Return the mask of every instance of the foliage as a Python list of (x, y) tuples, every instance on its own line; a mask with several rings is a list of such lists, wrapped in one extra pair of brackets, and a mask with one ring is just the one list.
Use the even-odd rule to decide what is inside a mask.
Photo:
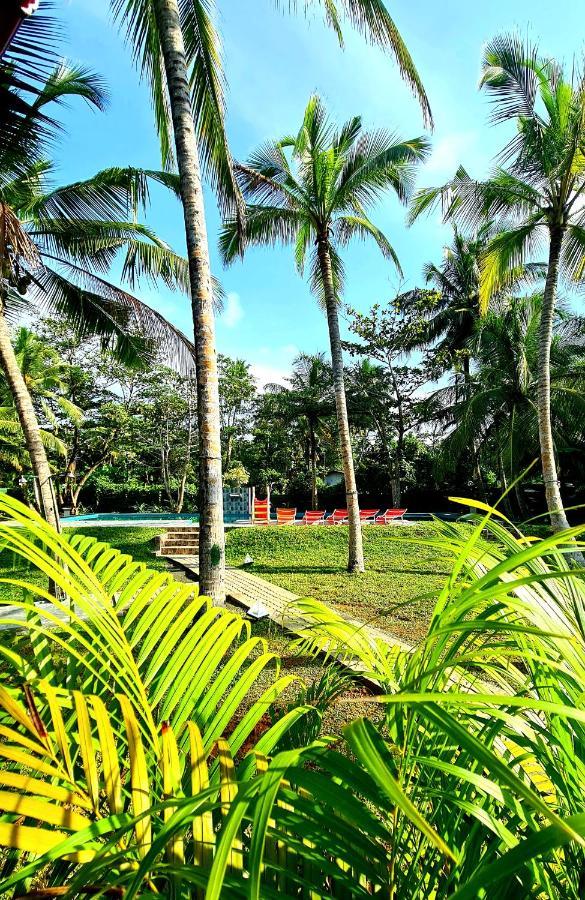
[[(91, 106), (103, 109), (105, 98), (100, 79), (85, 70), (60, 66), (34, 92), (34, 99), (20, 129), (13, 132), (0, 153), (0, 203), (5, 239), (2, 247), (4, 287), (3, 302), (12, 316), (32, 306), (66, 315), (81, 335), (96, 334), (128, 360), (146, 355), (145, 338), (164, 348), (170, 357), (190, 369), (191, 349), (186, 338), (157, 312), (103, 278), (120, 252), (125, 251), (122, 267), (124, 277), (131, 285), (141, 278), (165, 281), (169, 287), (185, 287), (187, 264), (137, 218), (147, 205), (149, 183), (159, 183), (176, 192), (176, 180), (170, 175), (128, 167), (107, 169), (83, 181), (57, 186), (54, 179), (54, 164), (47, 152), (59, 133), (59, 125), (46, 114), (72, 97), (81, 98)], [(29, 98), (22, 85), (13, 85), (8, 91), (13, 104), (27, 103)]]
[[(11, 645), (6, 629), (0, 651), (5, 663), (0, 699), (3, 720), (17, 726), (4, 733), (17, 752), (2, 744), (4, 782), (18, 791), (11, 795), (23, 811), (44, 823), (35, 834), (30, 828), (0, 825), (0, 844), (22, 851), (51, 851), (70, 833), (87, 827), (88, 844), (76, 838), (70, 844), (85, 850), (80, 856), (65, 849), (54, 854), (53, 859), (69, 858), (71, 863), (91, 860), (99, 846), (111, 842), (137, 865), (161, 834), (163, 842), (170, 805), (163, 802), (177, 793), (184, 765), (188, 797), (197, 794), (207, 786), (196, 779), (209, 775), (212, 785), (221, 769), (223, 782), (231, 780), (232, 757), (245, 745), (266, 710), (294, 679), (276, 671), (263, 695), (246, 710), (244, 706), (250, 684), (275, 660), (262, 639), (249, 637), (249, 626), (240, 616), (211, 606), (192, 584), (175, 583), (170, 575), (151, 571), (132, 558), (76, 531), (65, 537), (56, 535), (36, 514), (14, 501), (2, 496), (0, 510), (22, 526), (0, 525), (4, 553), (12, 553), (57, 585), (59, 597), (49, 594), (41, 579), (3, 577), (1, 582), (19, 590), (2, 600), (4, 625), (24, 627), (32, 653), (23, 655)], [(297, 709), (262, 735), (258, 751), (268, 752), (283, 732), (304, 711)], [(126, 866), (118, 851), (110, 861), (121, 880)], [(219, 761), (211, 761), (209, 774), (204, 761), (219, 738)], [(17, 858), (11, 853), (5, 863), (5, 876)], [(32, 874), (47, 861), (34, 860), (29, 867)], [(54, 783), (45, 787), (41, 778), (51, 773)], [(68, 809), (72, 802), (88, 819)], [(2, 808), (8, 813), (10, 798), (3, 797)], [(25, 682), (25, 693), (10, 686)], [(26, 869), (14, 876), (17, 882), (26, 876)], [(128, 834), (120, 845), (120, 829)], [(157, 809), (144, 817), (152, 803)], [(220, 806), (215, 799), (208, 810)]]
[(245, 229), (240, 228), (237, 219), (227, 220), (220, 235), (220, 249), (225, 262), (231, 262), (249, 246), (280, 243), (293, 246), (298, 271), (302, 276), (308, 266), (311, 287), (320, 303), (325, 304), (323, 272), (318, 255), (318, 243), (325, 241), (330, 248), (332, 275), (336, 297), (341, 295), (344, 278), (340, 251), (354, 238), (374, 240), (382, 253), (400, 269), (396, 254), (387, 238), (368, 217), (368, 212), (386, 189), (393, 189), (402, 202), (406, 202), (413, 180), (416, 164), (428, 156), (428, 142), (422, 137), (400, 142), (394, 134), (382, 131), (363, 132), (361, 119), (358, 115), (335, 131), (319, 96), (312, 96), (307, 104), (302, 125), (297, 134), (273, 141), (260, 148), (242, 165), (238, 165), (238, 175), (247, 204)]
[[(33, 823), (1, 830), (2, 842), (46, 851), (4, 881), (3, 889), (48, 868), (53, 884), (69, 880), (74, 891), (89, 885), (124, 888), (133, 896), (149, 896), (153, 889), (190, 896), (205, 888), (208, 896), (295, 896), (304, 889), (322, 896), (359, 897), (389, 891), (398, 898), (494, 896), (579, 897), (585, 843), (582, 795), (583, 723), (580, 701), (585, 685), (584, 583), (567, 561), (580, 530), (535, 541), (514, 532), (496, 510), (475, 516), (470, 531), (439, 522), (432, 537), (412, 536), (412, 550), (430, 547), (455, 556), (454, 568), (439, 592), (426, 639), (412, 652), (369, 636), (316, 601), (298, 601), (308, 623), (299, 643), (305, 649), (337, 651), (361, 663), (382, 688), (375, 702), (387, 711), (383, 730), (362, 718), (345, 727), (342, 744), (351, 756), (321, 740), (266, 756), (261, 752), (278, 738), (275, 730), (235, 767), (227, 744), (219, 740), (217, 758), (207, 755), (212, 736), (192, 725), (182, 741), (177, 720), (159, 736), (141, 716), (148, 708), (133, 692), (105, 706), (79, 690), (71, 699), (48, 678), (39, 682), (31, 668), (47, 657), (46, 643), (36, 647), (33, 663), (18, 662), (28, 682), (27, 692), (4, 690), (0, 696), (7, 738), (0, 749), (14, 767), (2, 796), (7, 816), (13, 808)], [(70, 588), (84, 577), (93, 590), (122, 571), (119, 560), (96, 581), (99, 553), (90, 570), (64, 541), (51, 542), (76, 572), (51, 569)], [(62, 631), (114, 628), (131, 615), (137, 600), (123, 613), (128, 593), (123, 591), (116, 604), (122, 620), (103, 605), (97, 622), (65, 621)], [(110, 678), (134, 684), (131, 654), (121, 669), (122, 645), (111, 661)], [(100, 686), (100, 654), (96, 647), (91, 656), (99, 676), (85, 668), (85, 687)], [(18, 540), (25, 555), (35, 546), (24, 535)], [(78, 610), (89, 602), (81, 590), (75, 597)], [(31, 531), (47, 528), (25, 514)], [(149, 638), (137, 660), (151, 651)], [(24, 774), (22, 759), (37, 775)], [(39, 631), (49, 642), (57, 632)], [(119, 766), (129, 752), (128, 770)]]
[[(474, 335), (476, 369), (471, 377), (469, 396), (462, 397), (455, 384), (440, 390), (435, 396), (443, 410), (441, 416), (450, 432), (442, 447), (443, 466), (453, 465), (467, 451), (473, 436), (478, 442), (487, 459), (494, 458), (508, 481), (513, 482), (538, 454), (538, 425), (534, 399), (537, 389), (538, 361), (538, 338), (542, 299), (539, 294), (500, 302), (479, 324)], [(557, 450), (561, 459), (574, 452), (582, 437), (575, 426), (581, 415), (585, 355), (582, 344), (583, 323), (580, 319), (561, 310), (556, 317), (551, 355), (551, 393), (553, 401), (553, 425)]]

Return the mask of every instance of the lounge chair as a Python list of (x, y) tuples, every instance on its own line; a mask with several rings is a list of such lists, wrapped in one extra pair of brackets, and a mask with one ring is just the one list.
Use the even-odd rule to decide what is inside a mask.
[(375, 524), (384, 525), (388, 524), (393, 521), (398, 520), (404, 521), (403, 520), (404, 515), (407, 511), (406, 507), (405, 509), (388, 509), (383, 513), (375, 517)]
[(254, 524), (269, 524), (270, 520), (270, 505), (268, 500), (258, 500), (254, 499), (252, 520)]
[(304, 515), (300, 521), (300, 523), (306, 525), (323, 524), (324, 521), (325, 511), (306, 511)]
[(360, 510), (360, 522), (365, 523), (369, 522), (373, 524), (375, 522), (376, 518), (380, 512), (380, 509), (371, 509), (367, 510)]
[(325, 519), (325, 524), (331, 525), (335, 525), (347, 523), (348, 515), (348, 509), (335, 509), (332, 514)]
[(277, 525), (294, 524), (297, 512), (296, 508), (276, 508)]

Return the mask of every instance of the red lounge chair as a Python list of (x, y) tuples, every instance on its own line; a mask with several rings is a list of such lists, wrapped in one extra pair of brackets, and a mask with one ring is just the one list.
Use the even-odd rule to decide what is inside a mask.
[(253, 510), (253, 516), (252, 520), (254, 524), (269, 524), (270, 520), (270, 505), (268, 500), (258, 500), (254, 499)]
[(347, 523), (348, 515), (347, 509), (335, 509), (331, 515), (325, 519), (325, 524), (331, 525), (335, 525)]
[(363, 523), (372, 522), (370, 523), (375, 523), (376, 518), (381, 511), (378, 509), (360, 510), (360, 522)]
[(383, 514), (376, 516), (375, 521), (376, 524), (386, 525), (395, 520), (403, 520), (404, 515), (407, 511), (406, 507), (405, 509), (387, 509)]
[(296, 508), (276, 508), (277, 525), (294, 524), (296, 516)]
[(302, 519), (300, 520), (302, 524), (306, 525), (323, 524), (324, 522), (325, 511), (306, 511)]

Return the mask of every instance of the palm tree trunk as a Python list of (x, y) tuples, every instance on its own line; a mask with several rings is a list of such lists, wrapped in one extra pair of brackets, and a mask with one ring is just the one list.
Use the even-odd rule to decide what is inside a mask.
[(334, 284), (328, 240), (326, 236), (318, 239), (318, 254), (325, 298), (331, 350), (333, 376), (337, 418), (345, 481), (349, 528), (348, 572), (364, 572), (364, 563), (362, 533), (359, 512), (359, 506), (347, 409), (341, 340), (339, 328), (337, 300)]
[(317, 488), (317, 462), (316, 439), (314, 426), (311, 422), (309, 426), (310, 434), (309, 440), (310, 444), (310, 457), (311, 479), (311, 500), (312, 510), (317, 510), (318, 499)]
[(541, 315), (539, 341), (538, 406), (538, 417), (541, 458), (546, 500), (552, 528), (556, 531), (567, 530), (569, 525), (563, 505), (555, 457), (551, 415), (550, 374), (550, 357), (553, 332), (559, 264), (563, 238), (563, 228), (551, 226), (550, 233), (549, 259)]
[(199, 549), (199, 574), (201, 591), (219, 605), (225, 601), (225, 539), (223, 517), (222, 461), (220, 431), (220, 416), (218, 376), (208, 243), (199, 157), (192, 113), (187, 63), (177, 0), (154, 0), (153, 6), (163, 54), (173, 123), (187, 241), (195, 341), (199, 437), (200, 538)]
[(60, 523), (51, 480), (51, 472), (42, 439), (39, 425), (32, 401), (13, 349), (10, 332), (6, 320), (2, 301), (0, 301), (0, 363), (12, 395), (30, 458), (33, 472), (36, 479), (40, 501), (41, 513), (49, 524), (60, 532)]

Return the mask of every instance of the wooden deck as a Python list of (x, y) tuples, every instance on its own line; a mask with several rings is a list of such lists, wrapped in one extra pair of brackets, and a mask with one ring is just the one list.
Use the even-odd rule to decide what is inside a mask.
[[(298, 606), (299, 596), (279, 586), (273, 584), (243, 569), (226, 567), (226, 597), (248, 610), (259, 601), (265, 607), (271, 620), (287, 631), (297, 634), (304, 632), (311, 623), (302, 613)], [(411, 652), (414, 648), (391, 633), (358, 619), (345, 615), (339, 610), (334, 611), (343, 618), (365, 637), (373, 642), (379, 641), (403, 651)], [(165, 556), (165, 558), (182, 568), (197, 579), (199, 571), (197, 556)], [(357, 670), (362, 668), (355, 664), (349, 664), (352, 669)], [(347, 660), (343, 660), (345, 665), (349, 665)]]

